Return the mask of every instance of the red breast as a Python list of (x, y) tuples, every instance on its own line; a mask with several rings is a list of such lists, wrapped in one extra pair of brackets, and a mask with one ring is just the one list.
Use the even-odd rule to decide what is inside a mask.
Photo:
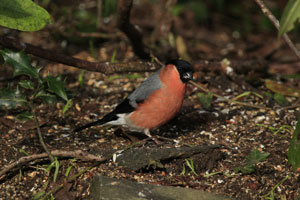
[(156, 128), (170, 120), (180, 109), (182, 105), (186, 88), (186, 84), (181, 81), (179, 73), (176, 68), (173, 64), (169, 64), (164, 68), (160, 71), (159, 75), (162, 83), (162, 87), (158, 90), (149, 95), (146, 101), (140, 104), (134, 112), (130, 114), (129, 119), (132, 124), (138, 128), (143, 129), (151, 129)]

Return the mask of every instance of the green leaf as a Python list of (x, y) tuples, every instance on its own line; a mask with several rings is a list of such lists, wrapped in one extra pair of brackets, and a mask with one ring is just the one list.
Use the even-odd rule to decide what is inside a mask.
[(33, 197), (34, 200), (42, 199), (41, 198), (42, 196), (46, 194), (45, 191), (40, 191), (36, 193)]
[(192, 173), (197, 176), (199, 175), (195, 172), (194, 163), (192, 159), (185, 159), (186, 161), (186, 165), (190, 168), (191, 172)]
[(245, 91), (247, 92), (243, 92), (243, 93), (239, 95), (232, 99), (235, 100), (239, 100), (239, 99), (244, 97), (249, 96), (252, 94), (262, 99), (263, 99), (263, 96), (262, 96), (258, 93), (250, 91)]
[(59, 161), (58, 161), (57, 157), (55, 157), (55, 161), (54, 162), (55, 166), (55, 170), (53, 178), (53, 182), (56, 182), (58, 176), (60, 165)]
[(279, 36), (281, 36), (285, 33), (288, 32), (294, 28), (295, 23), (300, 17), (300, 0), (289, 0), (283, 12), (282, 16), (280, 20), (280, 25)]
[(56, 96), (45, 92), (45, 91), (42, 90), (38, 92), (36, 96), (37, 98), (41, 98), (43, 100), (47, 103), (50, 104), (55, 103), (57, 100)]
[(72, 106), (72, 99), (69, 99), (66, 104), (63, 108), (63, 114), (65, 114)]
[(103, 1), (102, 2), (102, 15), (103, 17), (107, 17), (115, 13), (116, 13), (117, 9), (118, 0), (105, 0)]
[(255, 171), (255, 167), (252, 165), (245, 165), (247, 166), (238, 167), (233, 170), (237, 173), (240, 172), (243, 174), (250, 174), (254, 172)]
[(73, 167), (73, 165), (72, 165), (68, 166), (68, 167), (65, 173), (65, 176), (68, 177), (70, 172)]
[(247, 164), (245, 166), (237, 167), (235, 168), (235, 172), (241, 172), (243, 174), (250, 174), (254, 172), (255, 170), (255, 165), (260, 162), (264, 161), (270, 154), (271, 153), (265, 152), (260, 152), (260, 151), (255, 149), (251, 151), (250, 155), (246, 156), (246, 158)]
[(43, 8), (39, 6), (31, 0), (1, 0), (0, 7), (0, 25), (6, 27), (19, 30), (22, 31), (36, 31), (42, 29), (49, 21), (50, 23), (50, 16), (48, 12)]
[(253, 165), (263, 161), (267, 159), (266, 158), (271, 154), (267, 152), (260, 152), (259, 150), (255, 149), (251, 151), (250, 155), (246, 156), (246, 160), (249, 165)]
[(26, 89), (30, 89), (33, 90), (35, 86), (34, 87), (34, 83), (29, 80), (21, 80), (19, 83), (20, 86)]
[(273, 97), (272, 93), (268, 92), (264, 92), (264, 94), (266, 97), (273, 98)]
[(111, 59), (110, 63), (111, 61), (111, 63), (115, 63), (115, 58), (117, 54), (117, 50), (116, 48), (113, 52)]
[(289, 147), (288, 156), (288, 163), (292, 165), (293, 170), (297, 170), (300, 166), (300, 117), (299, 117), (297, 122), (296, 129), (293, 134), (293, 136)]
[(96, 25), (97, 21), (97, 17), (95, 13), (93, 12), (91, 12), (85, 9), (79, 9), (75, 11), (74, 12), (72, 15), (73, 18), (75, 23), (76, 30), (80, 32), (96, 32), (97, 30)]
[(19, 114), (15, 117), (17, 117), (17, 119), (24, 121), (28, 120), (32, 120), (33, 118), (33, 114), (30, 112), (27, 111), (23, 112)]
[(6, 88), (2, 88), (1, 90), (0, 88), (0, 107), (4, 107), (7, 109), (13, 109), (19, 106), (25, 105), (26, 103), (27, 102), (25, 97), (21, 94), (19, 89), (11, 90)]
[(55, 77), (47, 76), (45, 79), (48, 85), (49, 89), (49, 91), (50, 91), (54, 93), (66, 101), (68, 101), (68, 98), (64, 88), (64, 81), (62, 81), (60, 76)]
[(282, 94), (276, 93), (275, 93), (273, 97), (276, 103), (280, 105), (281, 106), (288, 106), (290, 104), (287, 100)]
[(82, 86), (83, 86), (84, 80), (84, 76), (85, 70), (81, 70), (81, 71), (78, 77), (79, 85)]
[(13, 67), (14, 69), (14, 76), (22, 75), (26, 75), (30, 77), (38, 78), (39, 76), (38, 69), (32, 66), (30, 57), (25, 54), (24, 51), (16, 52), (10, 51), (12, 50), (0, 50), (0, 52), (2, 55), (6, 63), (7, 63)]
[(210, 110), (211, 106), (211, 103), (213, 98), (213, 94), (211, 93), (206, 94), (202, 93), (197, 93), (197, 96), (200, 103), (203, 107), (206, 110)]
[(27, 156), (31, 155), (23, 149), (19, 149), (19, 152), (22, 153), (23, 153)]

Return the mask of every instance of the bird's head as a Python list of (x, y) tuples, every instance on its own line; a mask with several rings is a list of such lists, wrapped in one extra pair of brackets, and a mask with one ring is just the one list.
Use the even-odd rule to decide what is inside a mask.
[(193, 80), (193, 76), (194, 70), (193, 66), (188, 62), (183, 60), (172, 60), (166, 63), (168, 64), (166, 65), (171, 64), (175, 65), (180, 75), (180, 78), (183, 83), (187, 83), (188, 81)]

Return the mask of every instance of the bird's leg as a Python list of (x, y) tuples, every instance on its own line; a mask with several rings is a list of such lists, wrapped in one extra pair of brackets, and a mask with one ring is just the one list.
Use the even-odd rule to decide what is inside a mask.
[(140, 140), (135, 137), (128, 134), (127, 135), (126, 129), (125, 131), (123, 127), (120, 128), (118, 128), (115, 132), (116, 135), (119, 135), (124, 138), (128, 139), (132, 142), (136, 142)]
[(153, 137), (150, 133), (149, 129), (145, 129), (144, 132), (144, 134), (150, 138), (157, 144), (161, 144), (162, 143), (158, 141), (158, 139)]

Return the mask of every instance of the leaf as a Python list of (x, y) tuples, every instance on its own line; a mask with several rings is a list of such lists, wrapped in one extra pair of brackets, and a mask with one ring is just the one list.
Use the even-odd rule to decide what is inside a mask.
[(79, 85), (82, 86), (83, 86), (84, 80), (84, 76), (85, 70), (81, 70), (81, 71), (78, 77)]
[(195, 172), (194, 163), (192, 159), (185, 159), (186, 163), (186, 164), (190, 169), (192, 174), (196, 175), (197, 176), (199, 175)]
[(30, 89), (33, 90), (35, 86), (34, 86), (33, 82), (32, 82), (29, 80), (21, 80), (19, 83), (20, 86), (26, 89)]
[(299, 97), (300, 95), (300, 90), (295, 88), (290, 87), (283, 84), (280, 84), (274, 81), (270, 80), (266, 80), (265, 82), (265, 86), (272, 91), (276, 93), (282, 94), (282, 95), (286, 96), (290, 96)]
[(252, 93), (249, 91), (245, 91), (247, 92), (244, 92), (241, 94), (233, 98), (233, 100), (237, 100), (236, 101), (246, 96), (248, 96)]
[(299, 117), (297, 122), (296, 129), (293, 134), (291, 142), (289, 147), (288, 156), (288, 163), (292, 165), (293, 170), (297, 171), (296, 170), (300, 167), (300, 117)]
[(252, 94), (262, 99), (263, 99), (263, 95), (262, 97), (259, 93), (250, 91), (245, 91), (247, 92), (244, 92), (241, 94), (233, 98), (233, 100), (238, 100), (244, 97), (249, 96)]
[(260, 151), (256, 149), (251, 151), (250, 155), (246, 156), (247, 165), (235, 168), (235, 172), (241, 172), (243, 174), (250, 174), (254, 172), (255, 170), (255, 165), (260, 162), (264, 161), (270, 154), (271, 153), (265, 152), (260, 152)]
[(60, 165), (60, 164), (58, 160), (56, 156), (54, 162), (55, 166), (55, 170), (53, 178), (53, 182), (56, 182), (58, 176)]
[(25, 97), (21, 94), (19, 89), (11, 90), (6, 88), (2, 88), (1, 90), (0, 88), (0, 107), (4, 107), (7, 109), (13, 109), (19, 106), (25, 105), (27, 101), (26, 101)]
[(6, 27), (19, 30), (22, 31), (36, 31), (42, 29), (49, 21), (50, 23), (50, 16), (47, 11), (43, 8), (39, 6), (31, 0), (1, 0), (0, 7), (0, 25)]
[(240, 172), (243, 174), (250, 174), (254, 172), (255, 171), (255, 167), (252, 165), (245, 165), (247, 166), (238, 167), (233, 170), (237, 173)]
[(55, 77), (47, 76), (45, 79), (48, 85), (49, 89), (49, 91), (50, 91), (54, 93), (58, 96), (65, 100), (66, 101), (68, 101), (68, 98), (64, 88), (64, 81), (62, 81), (60, 76)]
[(178, 36), (177, 36), (175, 41), (176, 45), (176, 49), (178, 53), (178, 54), (181, 58), (185, 60), (190, 61), (191, 59), (188, 53), (186, 44), (183, 38), (184, 37)]
[(273, 98), (273, 97), (272, 93), (268, 92), (264, 92), (264, 94), (266, 97)]
[(45, 92), (45, 91), (42, 90), (38, 92), (36, 96), (37, 98), (41, 98), (43, 100), (47, 103), (50, 104), (55, 103), (57, 100), (56, 96)]
[(68, 166), (67, 170), (66, 168), (65, 176), (68, 177), (72, 168), (75, 166), (71, 165), (69, 166)]
[(115, 63), (115, 59), (117, 54), (117, 49), (114, 49), (111, 59), (110, 63), (111, 61), (111, 63)]
[(254, 165), (265, 160), (266, 160), (266, 158), (271, 154), (267, 152), (260, 152), (259, 150), (255, 149), (251, 151), (250, 155), (246, 156), (246, 160), (249, 165)]
[(117, 9), (118, 0), (104, 0), (106, 1), (102, 1), (102, 15), (103, 17), (107, 17), (115, 13), (116, 13)]
[(210, 110), (211, 106), (211, 104), (213, 97), (212, 93), (205, 94), (203, 93), (197, 93), (197, 96), (200, 103), (203, 107), (206, 110)]
[(34, 200), (36, 200), (41, 199), (41, 198), (45, 193), (46, 195), (45, 191), (40, 191), (36, 193), (33, 197)]
[(19, 149), (19, 152), (22, 153), (23, 153), (27, 156), (31, 155), (23, 149)]
[(18, 117), (16, 118), (22, 121), (32, 120), (33, 118), (33, 114), (30, 112), (26, 111), (24, 112), (23, 112), (19, 114), (15, 117)]
[(62, 111), (64, 115), (72, 106), (72, 99), (69, 99), (66, 104), (63, 108), (63, 111)]
[(282, 16), (280, 20), (280, 25), (279, 36), (281, 36), (285, 33), (288, 32), (294, 28), (295, 23), (300, 16), (300, 0), (289, 0), (283, 12)]
[(4, 49), (6, 50), (0, 50), (0, 52), (2, 55), (6, 63), (7, 63), (13, 67), (14, 69), (14, 76), (22, 75), (26, 75), (30, 77), (38, 78), (39, 76), (38, 69), (32, 66), (30, 57), (25, 54), (24, 51), (16, 52), (14, 52), (10, 50)]
[(275, 93), (273, 97), (276, 103), (280, 105), (281, 106), (288, 106), (289, 104), (289, 103), (285, 97), (281, 94), (277, 93)]

